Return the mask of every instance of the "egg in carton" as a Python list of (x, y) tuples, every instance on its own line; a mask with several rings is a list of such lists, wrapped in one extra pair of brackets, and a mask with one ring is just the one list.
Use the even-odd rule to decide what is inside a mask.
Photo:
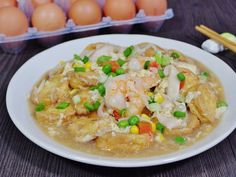
[[(60, 7), (64, 12), (67, 18), (64, 27), (56, 30), (50, 31), (41, 31), (34, 27), (29, 26), (27, 31), (24, 34), (16, 36), (7, 36), (3, 34), (0, 34), (0, 44), (2, 48), (5, 52), (12, 53), (19, 53), (23, 49), (29, 39), (36, 39), (43, 45), (48, 47), (56, 44), (61, 42), (65, 34), (73, 33), (75, 34), (75, 38), (89, 36), (98, 34), (100, 29), (107, 27), (110, 27), (111, 31), (117, 33), (129, 33), (132, 28), (133, 24), (142, 24), (148, 30), (153, 32), (157, 32), (162, 25), (165, 20), (173, 18), (174, 14), (172, 9), (167, 9), (163, 15), (155, 16), (146, 16), (142, 9), (135, 13), (133, 19), (121, 20), (115, 20), (108, 16), (103, 16), (100, 22), (95, 24), (87, 25), (77, 25), (73, 20), (69, 18), (69, 10), (71, 6), (73, 0), (54, 0), (54, 3)], [(24, 13), (28, 19), (30, 25), (32, 24), (31, 19), (32, 19), (32, 15), (35, 9), (34, 4), (33, 6), (32, 0), (18, 0), (18, 6)], [(102, 10), (106, 0), (97, 0), (97, 2)]]

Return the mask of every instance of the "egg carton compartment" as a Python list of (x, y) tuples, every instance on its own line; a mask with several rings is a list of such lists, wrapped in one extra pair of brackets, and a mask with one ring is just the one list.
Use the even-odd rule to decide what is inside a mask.
[[(93, 25), (80, 26), (75, 24), (72, 19), (68, 19), (66, 24), (64, 28), (55, 31), (49, 32), (42, 32), (33, 27), (29, 27), (27, 33), (18, 36), (8, 37), (3, 34), (0, 34), (0, 45), (3, 51), (9, 53), (18, 53), (23, 50), (26, 45), (28, 40), (36, 39), (44, 46), (48, 47), (56, 44), (62, 42), (64, 34), (76, 33), (76, 38), (88, 36), (95, 35), (99, 33), (99, 29), (110, 27), (110, 30), (114, 33), (129, 33), (132, 28), (133, 24), (142, 24), (143, 28), (148, 31), (155, 32), (159, 30), (162, 25), (164, 21), (170, 19), (174, 17), (174, 13), (172, 9), (167, 9), (163, 15), (159, 16), (146, 16), (143, 10), (139, 10), (134, 18), (129, 20), (115, 21), (108, 17), (103, 17), (101, 22)], [(30, 0), (18, 0), (18, 6), (25, 14), (30, 22), (31, 17), (33, 12), (33, 7)], [(67, 14), (69, 6), (68, 5), (68, 1), (64, 0), (54, 0), (54, 3), (58, 4), (64, 11)], [(101, 7), (104, 5), (104, 0), (97, 0)]]

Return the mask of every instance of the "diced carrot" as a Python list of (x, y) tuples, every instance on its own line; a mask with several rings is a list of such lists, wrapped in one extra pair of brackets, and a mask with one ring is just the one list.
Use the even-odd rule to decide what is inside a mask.
[(110, 61), (105, 64), (111, 64), (112, 66), (112, 72), (115, 72), (119, 67), (120, 69), (120, 66), (117, 61)]
[(120, 115), (118, 111), (114, 110), (113, 113), (113, 115), (117, 121), (118, 120), (120, 119)]
[(149, 65), (149, 67), (153, 67), (158, 68), (159, 66), (159, 65), (156, 61), (152, 61)]
[(184, 87), (185, 83), (185, 81), (181, 81), (180, 84), (179, 88), (180, 90)]
[(148, 133), (146, 134), (152, 135), (153, 133), (151, 124), (147, 122), (143, 121), (142, 121), (138, 123), (139, 131), (140, 134), (143, 134)]

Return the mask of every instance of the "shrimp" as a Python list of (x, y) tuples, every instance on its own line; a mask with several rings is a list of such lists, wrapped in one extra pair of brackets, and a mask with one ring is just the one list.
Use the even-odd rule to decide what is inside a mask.
[(160, 78), (158, 74), (156, 74), (157, 72), (157, 68), (150, 68), (149, 70), (145, 70), (144, 67), (144, 63), (147, 61), (145, 57), (141, 56), (136, 56), (138, 57), (131, 57), (128, 62), (128, 68), (132, 76), (132, 77), (140, 79), (145, 90), (147, 90), (157, 85), (161, 79)]
[(106, 87), (105, 104), (108, 108), (113, 109), (120, 110), (126, 108), (128, 109), (130, 114), (140, 114), (145, 106), (144, 102), (142, 99), (141, 95), (144, 91), (142, 87), (139, 87), (139, 85), (128, 74), (125, 74), (114, 78), (109, 78), (105, 85)]

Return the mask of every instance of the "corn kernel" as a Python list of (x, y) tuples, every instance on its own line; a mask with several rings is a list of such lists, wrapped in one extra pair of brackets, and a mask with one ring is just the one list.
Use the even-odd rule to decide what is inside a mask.
[(145, 119), (150, 120), (151, 119), (148, 115), (144, 114), (142, 114), (141, 117)]
[(159, 104), (163, 103), (164, 102), (164, 98), (161, 94), (157, 94), (156, 96), (155, 94), (154, 100)]
[(147, 92), (147, 94), (150, 98), (151, 97), (155, 95), (151, 92)]
[(135, 134), (139, 134), (139, 128), (135, 125), (133, 126), (131, 126), (130, 131), (130, 133)]
[(92, 66), (91, 62), (87, 62), (85, 65), (85, 67), (87, 70), (91, 69), (91, 64)]
[(160, 141), (161, 142), (165, 140), (165, 136), (164, 138), (163, 134), (161, 134), (159, 135)]
[(155, 133), (156, 131), (156, 124), (154, 123), (151, 124), (152, 128), (152, 132)]

